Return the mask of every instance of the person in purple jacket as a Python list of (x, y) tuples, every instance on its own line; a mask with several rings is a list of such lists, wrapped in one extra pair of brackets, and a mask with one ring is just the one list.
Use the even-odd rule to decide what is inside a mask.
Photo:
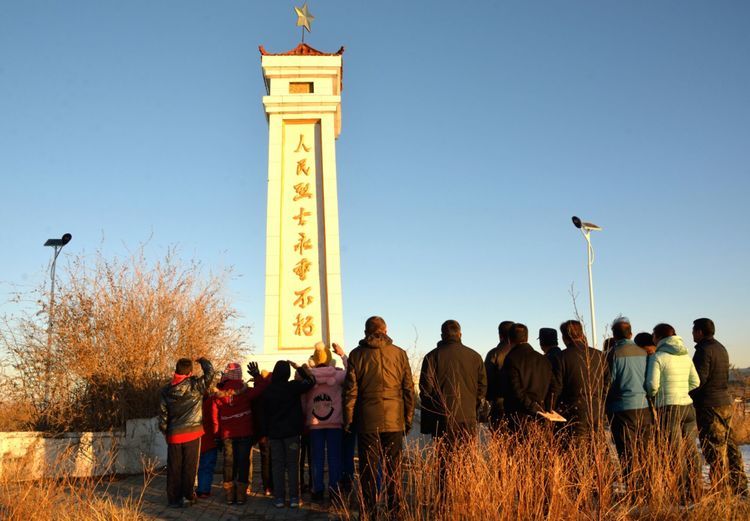
[(327, 458), (329, 477), (328, 481), (329, 499), (334, 500), (338, 497), (338, 485), (341, 474), (343, 427), (342, 404), (342, 393), (346, 372), (347, 359), (344, 350), (337, 344), (332, 344), (334, 351), (341, 359), (343, 368), (336, 367), (330, 350), (321, 342), (317, 342), (313, 356), (309, 359), (308, 364), (317, 384), (304, 396), (305, 404), (306, 424), (310, 430), (313, 478), (312, 489), (312, 500), (317, 501), (323, 500), (324, 488), (324, 463)]

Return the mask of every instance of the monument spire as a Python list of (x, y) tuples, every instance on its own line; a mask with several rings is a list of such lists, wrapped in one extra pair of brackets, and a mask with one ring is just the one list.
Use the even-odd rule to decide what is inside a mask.
[(298, 27), (302, 27), (302, 43), (304, 43), (305, 31), (311, 32), (311, 23), (314, 19), (314, 16), (309, 12), (306, 1), (301, 8), (294, 7), (295, 12), (298, 18), (296, 24)]
[[(301, 42), (295, 49), (281, 53), (269, 53), (260, 45), (262, 67), (267, 96), (262, 97), (269, 130), (268, 153), (268, 192), (266, 242), (266, 279), (263, 354), (253, 356), (264, 367), (271, 368), (278, 359), (306, 360), (316, 342), (343, 344), (343, 318), (337, 196), (336, 141), (341, 131), (342, 48), (335, 53), (324, 53)], [(306, 31), (312, 19), (306, 4), (296, 9), (300, 18), (297, 23)]]

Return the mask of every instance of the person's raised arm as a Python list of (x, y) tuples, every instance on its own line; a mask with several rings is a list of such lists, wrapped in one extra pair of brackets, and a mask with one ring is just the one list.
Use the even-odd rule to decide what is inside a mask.
[(344, 428), (347, 432), (351, 431), (351, 425), (353, 421), (353, 415), (358, 393), (358, 376), (356, 372), (356, 365), (351, 363), (351, 360), (347, 368), (343, 389), (343, 404)]
[(341, 358), (343, 369), (343, 371), (337, 371), (334, 378), (337, 384), (343, 385), (345, 378), (345, 373), (347, 369), (348, 365), (348, 358), (343, 348), (337, 343), (333, 343), (332, 346), (336, 354)]
[(300, 379), (292, 382), (293, 385), (295, 385), (295, 389), (299, 394), (303, 394), (313, 388), (316, 382), (316, 379), (309, 367), (305, 364), (299, 367), (296, 363), (289, 361), (290, 365), (295, 368)]
[(270, 383), (271, 380), (270, 375), (266, 378), (262, 378), (257, 362), (252, 361), (247, 364), (248, 373), (252, 378), (254, 383), (252, 387), (247, 389), (250, 399), (253, 400), (259, 397), (263, 393)]
[(213, 366), (209, 360), (204, 357), (200, 357), (197, 361), (200, 365), (203, 373), (202, 377), (199, 379), (196, 388), (201, 394), (205, 394), (210, 387), (210, 386), (215, 374)]

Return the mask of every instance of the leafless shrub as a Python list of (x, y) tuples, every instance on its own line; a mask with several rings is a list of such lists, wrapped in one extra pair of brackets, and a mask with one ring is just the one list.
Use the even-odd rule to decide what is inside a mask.
[(25, 403), (33, 409), (23, 427), (48, 431), (91, 430), (98, 431), (121, 427), (128, 418), (154, 416), (158, 405), (158, 389), (168, 378), (178, 358), (205, 356), (218, 363), (237, 357), (242, 348), (242, 330), (231, 326), (237, 315), (222, 293), (226, 275), (203, 278), (199, 264), (182, 265), (172, 250), (161, 260), (150, 266), (141, 248), (128, 259), (107, 259), (98, 251), (92, 261), (83, 256), (73, 257), (59, 281), (54, 303), (51, 332), (48, 337), (49, 308), (44, 290), (38, 291), (37, 311), (5, 318), (0, 326), (0, 350), (6, 351), (8, 368), (4, 382), (4, 396), (9, 405)]

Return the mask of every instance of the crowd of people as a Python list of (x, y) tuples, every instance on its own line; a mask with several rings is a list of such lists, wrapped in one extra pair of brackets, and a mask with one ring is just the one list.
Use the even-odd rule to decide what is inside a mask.
[[(697, 437), (714, 482), (744, 497), (748, 492), (742, 458), (731, 431), (732, 401), (728, 391), (729, 363), (726, 348), (714, 338), (715, 324), (708, 318), (695, 319), (692, 332), (696, 352), (691, 361), (682, 339), (669, 324), (659, 324), (649, 333), (634, 335), (628, 318), (617, 317), (603, 352), (589, 346), (581, 321), (569, 320), (559, 326), (564, 349), (558, 345), (557, 329), (541, 328), (538, 338), (543, 355), (531, 347), (526, 325), (505, 320), (498, 325), (499, 344), (483, 357), (462, 343), (460, 323), (450, 319), (441, 326), (441, 341), (424, 357), (419, 377), (420, 432), (440, 439), (441, 450), (451, 450), (477, 435), (478, 424), (487, 422), (491, 432), (523, 433), (533, 424), (543, 425), (567, 447), (583, 446), (609, 425), (625, 479), (633, 472), (634, 456), (660, 438), (668, 446), (683, 447), (684, 501), (691, 501), (696, 479), (701, 479)], [(385, 496), (389, 512), (398, 512), (403, 438), (411, 430), (417, 398), (407, 353), (388, 338), (385, 320), (374, 315), (365, 322), (365, 336), (347, 357), (341, 346), (318, 343), (306, 365), (279, 360), (271, 373), (261, 372), (255, 362), (246, 366), (252, 385), (243, 381), (241, 365), (230, 363), (214, 386), (214, 370), (208, 359), (198, 359), (203, 375), (194, 377), (192, 360), (179, 359), (171, 382), (161, 391), (160, 426), (168, 442), (167, 496), (170, 506), (178, 507), (210, 494), (218, 450), (223, 451), (223, 487), (227, 503), (245, 503), (250, 482), (252, 445), (259, 446), (263, 489), (277, 507), (300, 507), (300, 493), (305, 487), (304, 463), (307, 458), (310, 475), (308, 479), (312, 500), (323, 500), (326, 489), (332, 502), (338, 501), (353, 483), (355, 438), (359, 457), (359, 482), (364, 512), (374, 512), (379, 492)], [(324, 467), (328, 467), (328, 484), (324, 485)], [(442, 489), (444, 467), (439, 474)], [(332, 353), (340, 358), (339, 368)]]

